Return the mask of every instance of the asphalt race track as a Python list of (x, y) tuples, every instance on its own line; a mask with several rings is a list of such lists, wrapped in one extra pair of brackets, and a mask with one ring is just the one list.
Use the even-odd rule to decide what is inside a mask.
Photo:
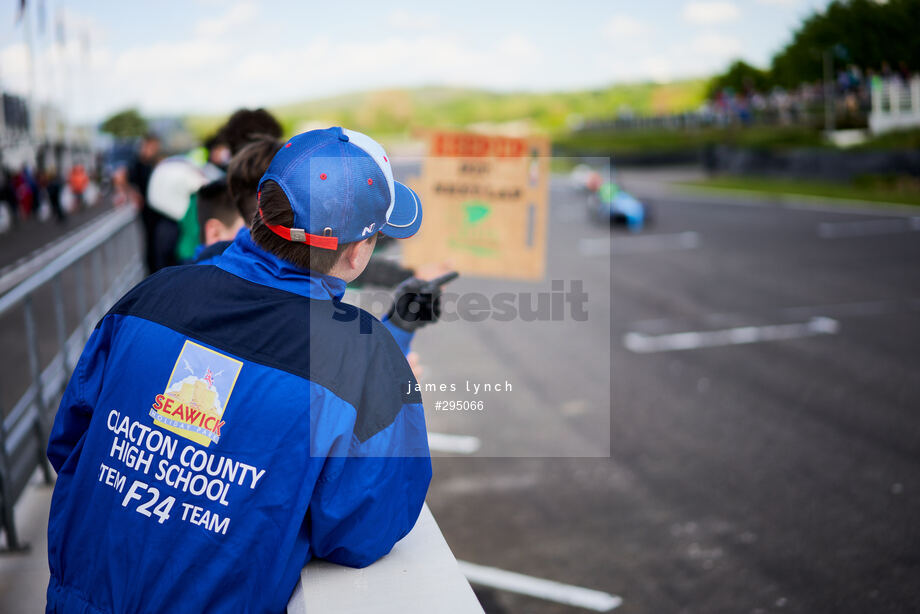
[[(623, 599), (614, 612), (653, 614), (729, 612), (876, 613), (920, 611), (920, 325), (920, 224), (915, 217), (878, 210), (865, 213), (653, 193), (656, 225), (635, 235), (589, 221), (582, 196), (561, 177), (552, 184), (547, 281), (538, 284), (461, 277), (447, 288), (458, 294), (551, 293), (551, 280), (583, 282), (588, 317), (538, 321), (457, 320), (420, 331), (414, 344), (426, 372), (421, 382), (448, 386), (445, 391), (424, 393), (429, 429), (440, 437), (429, 504), (458, 560), (551, 581), (557, 596), (588, 604), (583, 588)], [(475, 588), (488, 613), (567, 613), (591, 610), (483, 585)], [(483, 410), (435, 410), (438, 401), (483, 401)], [(510, 384), (512, 390), (466, 391), (466, 384)], [(11, 316), (6, 326), (22, 326)]]
[[(548, 279), (582, 279), (591, 296), (586, 323), (459, 322), (420, 332), (415, 345), (432, 381), (509, 380), (515, 391), (482, 395), (488, 407), (477, 415), (431, 411), (435, 399), (475, 398), (468, 394), (426, 394), (430, 431), (479, 436), (482, 448), (470, 458), (454, 453), (437, 460), (429, 503), (458, 559), (618, 595), (623, 613), (734, 612), (920, 612), (920, 325), (920, 236), (918, 219), (878, 211), (865, 214), (751, 203), (716, 204), (703, 198), (658, 197), (654, 202), (657, 224), (638, 236), (593, 225), (583, 213), (583, 198), (559, 179), (553, 185)], [(587, 610), (478, 586), (488, 612), (564, 613)], [(529, 284), (459, 279), (452, 288), (459, 291), (529, 290)], [(609, 444), (610, 458), (559, 458), (592, 455)]]

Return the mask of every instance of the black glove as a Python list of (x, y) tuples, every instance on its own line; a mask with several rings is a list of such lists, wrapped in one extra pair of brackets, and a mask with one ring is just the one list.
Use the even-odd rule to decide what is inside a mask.
[(457, 277), (458, 273), (450, 273), (434, 280), (426, 281), (414, 277), (406, 280), (397, 287), (394, 294), (394, 302), (387, 314), (387, 318), (393, 321), (395, 325), (404, 330), (412, 332), (425, 325), (437, 321), (441, 314), (440, 300), (441, 290), (440, 286)]

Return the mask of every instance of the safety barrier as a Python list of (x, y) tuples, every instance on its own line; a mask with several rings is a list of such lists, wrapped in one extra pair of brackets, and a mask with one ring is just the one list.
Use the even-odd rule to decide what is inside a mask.
[[(4, 276), (0, 283), (0, 318), (21, 305), (24, 316), (25, 348), (5, 348), (3, 359), (11, 365), (20, 360), (28, 364), (29, 384), (25, 392), (8, 412), (0, 406), (0, 528), (5, 535), (7, 548), (12, 551), (24, 550), (15, 526), (14, 506), (37, 468), (41, 469), (45, 482), (51, 484), (53, 476), (45, 454), (49, 426), (58, 402), (83, 347), (96, 322), (117, 299), (143, 276), (138, 216), (126, 208), (102, 215), (86, 227), (45, 249), (37, 256)], [(56, 352), (48, 365), (41, 364), (39, 349), (40, 332), (36, 317), (36, 294), (50, 285), (52, 294), (54, 327)], [(67, 292), (72, 291), (79, 320), (71, 330), (66, 324), (64, 273), (73, 272)], [(84, 269), (88, 263), (91, 273), (88, 287)], [(92, 290), (93, 305), (88, 305), (87, 290)], [(41, 331), (49, 329), (42, 322)]]

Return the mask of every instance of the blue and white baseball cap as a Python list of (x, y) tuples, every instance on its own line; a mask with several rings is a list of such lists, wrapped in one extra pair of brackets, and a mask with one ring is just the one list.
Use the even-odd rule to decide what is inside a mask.
[(389, 159), (381, 145), (365, 134), (337, 127), (306, 132), (292, 138), (278, 151), (259, 183), (259, 194), (265, 181), (275, 181), (287, 196), (294, 214), (294, 225), (289, 227), (265, 224), (269, 229), (285, 239), (325, 249), (336, 249), (339, 244), (363, 240), (378, 232), (394, 238), (408, 238), (418, 231), (422, 218), (421, 202), (417, 194), (406, 186), (394, 180)]

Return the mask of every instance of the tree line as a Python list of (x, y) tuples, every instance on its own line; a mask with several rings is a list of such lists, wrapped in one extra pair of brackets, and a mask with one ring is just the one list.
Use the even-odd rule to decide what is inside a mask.
[(833, 0), (823, 12), (817, 12), (806, 19), (794, 34), (791, 41), (774, 55), (768, 68), (762, 69), (738, 60), (710, 82), (709, 91), (711, 95), (727, 87), (740, 91), (752, 88), (759, 91), (765, 91), (775, 86), (794, 88), (803, 83), (819, 81), (823, 78), (826, 60), (831, 60), (834, 71), (852, 65), (878, 73), (904, 71), (917, 72), (920, 68), (920, 0)]

